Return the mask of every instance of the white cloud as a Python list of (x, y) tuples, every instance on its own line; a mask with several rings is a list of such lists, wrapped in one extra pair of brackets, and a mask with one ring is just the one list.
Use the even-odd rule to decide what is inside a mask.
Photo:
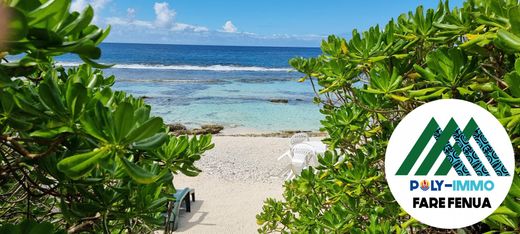
[(76, 11), (81, 12), (87, 5), (88, 4), (86, 0), (76, 0), (71, 3), (71, 11)]
[(95, 11), (96, 10), (98, 11), (104, 8), (108, 3), (110, 3), (111, 0), (92, 0), (91, 3), (91, 4)]
[(129, 20), (133, 20), (134, 19), (136, 14), (136, 10), (133, 8), (127, 8), (127, 17)]
[(206, 32), (210, 30), (207, 27), (188, 24), (185, 23), (175, 22), (176, 13), (174, 9), (170, 9), (169, 4), (165, 2), (159, 3), (154, 3), (155, 19), (156, 20), (152, 21), (136, 20), (136, 10), (133, 8), (127, 8), (127, 19), (116, 17), (110, 17), (107, 19), (107, 23), (113, 25), (118, 25), (121, 27), (143, 27), (149, 29), (162, 30), (164, 34), (164, 30), (179, 32), (177, 31), (198, 32)]
[(136, 27), (154, 28), (154, 27), (153, 23), (149, 22), (150, 21), (136, 20), (131, 18), (123, 19), (125, 18), (114, 17), (110, 17), (106, 19), (106, 23), (111, 25), (115, 25), (123, 27), (131, 26), (133, 27), (138, 26)]
[(155, 14), (156, 14), (155, 24), (159, 27), (170, 27), (173, 25), (176, 13), (175, 10), (169, 8), (169, 4), (167, 2), (157, 3), (157, 1), (154, 5)]
[[(195, 25), (176, 21), (176, 12), (167, 2), (156, 2), (153, 6), (155, 17), (149, 20), (145, 20), (139, 19), (138, 10), (131, 8), (126, 9), (126, 17), (109, 17), (105, 19), (105, 22), (112, 25), (112, 31), (107, 41), (116, 42), (162, 43), (179, 44), (210, 44), (233, 45), (258, 45), (299, 46), (317, 46), (325, 36), (317, 35), (302, 35), (280, 34), (258, 34), (250, 32), (239, 31), (230, 19), (220, 28), (214, 29), (210, 29), (204, 26)], [(81, 2), (98, 1), (102, 0), (76, 0), (76, 4), (80, 4)]]
[(228, 22), (227, 20), (223, 26), (222, 25), (223, 32), (234, 33), (236, 33), (238, 30), (234, 24), (233, 25), (232, 21), (228, 20)]
[(170, 29), (173, 31), (185, 31), (202, 32), (206, 32), (210, 30), (206, 27), (202, 26), (196, 26), (188, 24), (180, 23), (175, 23), (173, 27)]
[(96, 14), (100, 14), (97, 12), (101, 10), (112, 0), (74, 0), (71, 4), (71, 11), (76, 11), (80, 12), (84, 10), (87, 6), (87, 5), (91, 5), (91, 6), (94, 10)]
[(81, 12), (89, 5), (93, 8), (94, 12), (93, 23), (97, 24), (99, 20), (99, 16), (101, 11), (105, 6), (109, 4), (111, 0), (74, 0), (71, 4), (70, 10), (72, 11), (76, 11)]

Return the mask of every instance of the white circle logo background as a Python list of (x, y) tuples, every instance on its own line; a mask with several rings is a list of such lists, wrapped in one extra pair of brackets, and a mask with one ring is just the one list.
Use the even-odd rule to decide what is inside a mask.
[[(423, 223), (437, 228), (460, 228), (472, 225), (488, 217), (504, 200), (511, 186), (514, 172), (514, 152), (509, 136), (498, 120), (490, 113), (478, 105), (465, 101), (454, 99), (445, 99), (426, 103), (405, 116), (393, 132), (388, 145), (385, 158), (385, 173), (391, 192), (401, 207), (413, 217)], [(453, 168), (449, 172), (446, 176), (436, 176), (435, 172), (446, 156), (443, 151), (426, 176), (415, 176), (416, 171), (434, 144), (435, 140), (432, 136), (425, 148), (413, 166), (408, 175), (395, 175), (399, 168), (418, 139), (432, 118), (436, 120), (440, 128), (444, 129), (452, 117), (462, 131), (467, 123), (473, 118), (508, 171), (510, 176), (497, 176), (495, 172), (472, 137), (469, 142), (490, 174), (490, 176), (477, 176), (463, 153), (458, 154), (472, 176), (459, 176)], [(495, 188), (491, 191), (455, 191), (445, 188), (440, 191), (423, 191), (419, 189), (410, 192), (410, 180), (422, 181), (441, 180), (447, 181), (458, 180), (492, 180)], [(492, 208), (413, 208), (413, 197), (427, 198), (432, 197), (488, 197)], [(455, 144), (454, 139), (450, 137), (450, 144)]]

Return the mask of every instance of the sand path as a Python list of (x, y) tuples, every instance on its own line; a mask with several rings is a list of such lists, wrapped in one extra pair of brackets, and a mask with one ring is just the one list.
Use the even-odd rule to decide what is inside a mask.
[(257, 227), (255, 215), (261, 212), (263, 201), (268, 197), (281, 198), (283, 179), (277, 176), (287, 164), (276, 161), (277, 157), (285, 152), (288, 148), (289, 139), (272, 137), (244, 137), (214, 136), (215, 148), (206, 154), (196, 165), (204, 171), (198, 176), (193, 178), (182, 175), (176, 176), (174, 182), (177, 188), (190, 187), (196, 190), (196, 200), (192, 205), (192, 213), (187, 213), (182, 210), (178, 232), (183, 233), (256, 233)]

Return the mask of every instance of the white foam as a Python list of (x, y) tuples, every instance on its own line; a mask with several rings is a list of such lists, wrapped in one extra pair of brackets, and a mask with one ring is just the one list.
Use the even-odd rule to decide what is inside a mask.
[[(139, 69), (162, 70), (176, 70), (199, 71), (224, 71), (222, 72), (231, 71), (241, 71), (264, 72), (287, 72), (294, 70), (290, 68), (273, 68), (253, 66), (245, 66), (223, 65), (211, 65), (207, 66), (187, 65), (171, 65), (149, 64), (116, 64), (111, 68), (124, 69)], [(80, 63), (66, 62), (58, 62), (57, 64), (67, 67), (78, 66), (80, 65)]]

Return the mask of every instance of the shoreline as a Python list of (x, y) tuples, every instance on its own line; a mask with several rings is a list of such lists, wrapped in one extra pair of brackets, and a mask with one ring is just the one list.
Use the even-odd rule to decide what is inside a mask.
[(219, 136), (238, 137), (264, 137), (285, 138), (289, 138), (293, 135), (297, 133), (305, 133), (310, 137), (328, 137), (327, 133), (323, 132), (313, 131), (300, 131), (294, 130), (296, 131), (290, 131), (268, 132), (256, 132), (250, 133), (252, 132), (246, 133), (247, 132), (239, 133), (223, 133), (215, 134), (215, 136)]
[(242, 127), (240, 126), (233, 127), (221, 126), (224, 128), (216, 135), (221, 136), (247, 137), (274, 137), (287, 138), (297, 133), (307, 133), (311, 137), (323, 137), (327, 136), (327, 133), (316, 130), (304, 130), (298, 129), (276, 130), (261, 130), (253, 128)]
[(315, 130), (262, 130), (251, 128), (235, 126), (231, 127), (225, 125), (217, 124), (207, 124), (201, 125), (197, 128), (188, 128), (186, 125), (178, 123), (169, 123), (165, 124), (170, 128), (170, 133), (174, 135), (196, 135), (211, 134), (214, 136), (220, 136), (243, 137), (271, 137), (288, 138), (297, 133), (306, 133), (310, 137), (327, 137), (328, 133)]

